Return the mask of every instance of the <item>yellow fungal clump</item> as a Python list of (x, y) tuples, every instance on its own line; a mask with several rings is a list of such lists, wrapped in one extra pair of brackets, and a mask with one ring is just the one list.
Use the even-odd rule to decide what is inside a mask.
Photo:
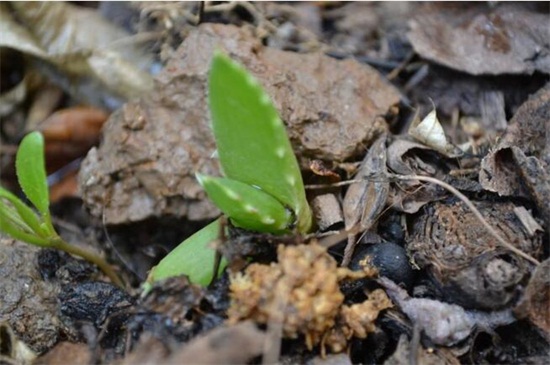
[[(244, 272), (232, 275), (230, 289), (231, 305), (228, 311), (228, 321), (233, 324), (246, 319), (251, 319), (261, 324), (272, 323), (282, 323), (284, 338), (295, 338), (303, 334), (309, 349), (319, 344), (328, 346), (335, 352), (343, 351), (347, 340), (353, 336), (363, 337), (374, 329), (374, 323), (379, 311), (392, 305), (383, 292), (376, 294), (376, 305), (370, 298), (365, 303), (351, 306), (343, 306), (344, 296), (340, 290), (340, 281), (347, 279), (358, 279), (376, 275), (376, 270), (367, 267), (361, 272), (354, 272), (344, 268), (339, 268), (335, 260), (327, 253), (326, 249), (316, 244), (288, 246), (279, 245), (278, 250), (278, 262), (267, 265), (253, 263)], [(359, 320), (354, 324), (349, 323), (353, 319)]]

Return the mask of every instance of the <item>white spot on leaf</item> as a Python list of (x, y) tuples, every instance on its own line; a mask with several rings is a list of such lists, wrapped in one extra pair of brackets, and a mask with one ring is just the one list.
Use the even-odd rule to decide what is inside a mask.
[(228, 188), (225, 188), (226, 195), (231, 199), (236, 201), (240, 201), (241, 200), (241, 196), (239, 194), (232, 190)]
[(292, 175), (287, 175), (286, 177), (286, 181), (292, 186), (294, 186), (296, 182), (296, 180), (294, 176)]
[(260, 103), (264, 105), (268, 105), (270, 104), (270, 100), (269, 96), (265, 93), (261, 93), (263, 94), (260, 97)]
[(261, 220), (261, 222), (267, 225), (271, 225), (275, 223), (275, 219), (272, 218), (272, 217), (266, 216), (268, 217), (263, 217)]
[(259, 83), (258, 82), (253, 76), (248, 73), (246, 75), (246, 80), (249, 85), (256, 88), (259, 87)]
[(244, 210), (249, 213), (258, 213), (258, 210), (254, 207), (252, 205), (246, 204), (244, 206)]

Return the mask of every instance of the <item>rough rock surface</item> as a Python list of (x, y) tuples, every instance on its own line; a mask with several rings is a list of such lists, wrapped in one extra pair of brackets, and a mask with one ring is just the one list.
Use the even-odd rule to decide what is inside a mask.
[(37, 247), (0, 236), (0, 322), (8, 322), (19, 339), (39, 354), (51, 348), (58, 340), (63, 327), (57, 315), (58, 308), (57, 297), (59, 286), (50, 282), (43, 281), (36, 267), (36, 254), (41, 250)]
[(314, 158), (342, 161), (365, 149), (387, 127), (383, 117), (400, 98), (398, 91), (390, 85), (373, 69), (352, 60), (339, 61), (318, 53), (300, 54), (263, 47), (249, 30), (228, 25), (204, 24), (188, 36), (157, 79), (154, 92), (138, 100), (129, 103), (111, 116), (103, 131), (104, 140), (99, 148), (91, 150), (83, 164), (80, 174), (80, 187), (84, 201), (94, 215), (100, 217), (104, 212), (107, 225), (139, 221), (153, 216), (172, 215), (197, 220), (211, 218), (217, 214), (215, 207), (205, 199), (205, 194), (193, 177), (197, 170), (215, 175), (218, 171), (217, 162), (210, 157), (216, 148), (209, 127), (206, 93), (207, 74), (212, 53), (216, 49), (222, 49), (245, 66), (259, 80), (273, 100), (287, 126), (294, 149), (300, 159)]

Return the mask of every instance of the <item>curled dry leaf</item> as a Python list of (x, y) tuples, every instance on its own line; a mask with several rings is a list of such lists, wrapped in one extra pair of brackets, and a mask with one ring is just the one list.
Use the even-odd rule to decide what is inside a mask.
[(542, 330), (548, 340), (550, 340), (550, 259), (546, 259), (533, 272), (523, 296), (518, 305), (513, 311), (519, 318), (523, 318), (527, 317), (533, 323)]
[(128, 41), (130, 35), (125, 31), (110, 23), (95, 11), (63, 2), (14, 3), (0, 8), (1, 29), (0, 47), (8, 47), (19, 51), (35, 61), (34, 65), (77, 99), (96, 105), (112, 108), (129, 99), (134, 98), (151, 89), (153, 85), (152, 77), (145, 69), (149, 67), (151, 60), (134, 42)]
[(43, 134), (45, 141), (45, 148), (47, 169), (49, 173), (54, 172), (78, 158), (85, 156), (91, 147), (99, 143), (101, 129), (108, 117), (107, 113), (101, 109), (93, 107), (82, 106), (78, 106), (60, 110), (54, 113), (44, 121), (38, 125), (37, 129)]
[[(401, 175), (421, 175), (436, 176), (449, 169), (449, 164), (440, 153), (425, 145), (403, 138), (396, 138), (389, 146), (387, 150), (388, 165), (389, 169)], [(397, 184), (393, 185), (390, 191), (388, 203), (393, 209), (411, 214), (417, 212), (425, 205), (431, 202), (441, 200), (449, 195), (445, 190), (434, 184), (424, 184), (417, 180), (410, 180), (408, 181), (401, 181)]]
[(484, 189), (498, 193), (498, 195), (527, 197), (531, 198), (535, 203), (546, 224), (546, 229), (550, 231), (550, 176), (548, 168), (550, 164), (550, 84), (547, 84), (520, 107), (510, 122), (504, 134), (494, 149), (482, 159), (479, 180)]
[(513, 316), (510, 310), (489, 312), (471, 311), (467, 311), (462, 307), (454, 304), (450, 304), (430, 299), (410, 297), (407, 292), (392, 281), (383, 277), (377, 280), (385, 289), (392, 301), (436, 344), (446, 346), (452, 346), (465, 339), (469, 336), (476, 325), (482, 328), (491, 329), (504, 325), (512, 323), (516, 320)]
[(464, 153), (460, 149), (448, 141), (443, 128), (437, 117), (435, 107), (422, 121), (416, 116), (411, 125), (407, 133), (412, 136), (417, 140), (448, 157), (457, 157), (462, 155)]
[[(381, 135), (372, 145), (364, 159), (356, 175), (356, 179), (361, 179), (362, 181), (350, 185), (344, 199), (343, 207), (345, 227), (348, 232), (358, 227), (363, 231), (371, 229), (385, 206), (388, 197), (389, 189), (389, 182), (387, 178), (386, 159), (386, 135)], [(351, 259), (356, 242), (356, 233), (353, 232), (348, 235), (348, 241), (345, 251), (342, 265), (347, 266)]]

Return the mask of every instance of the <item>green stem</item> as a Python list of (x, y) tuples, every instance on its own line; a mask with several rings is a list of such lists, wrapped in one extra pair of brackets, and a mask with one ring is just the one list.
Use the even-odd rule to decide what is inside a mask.
[(59, 237), (58, 237), (51, 240), (51, 246), (54, 248), (67, 252), (67, 253), (76, 255), (88, 261), (93, 263), (99, 267), (104, 274), (108, 276), (113, 283), (121, 288), (124, 288), (124, 285), (122, 281), (115, 272), (109, 263), (99, 255), (93, 252), (86, 250), (74, 245), (69, 244)]

